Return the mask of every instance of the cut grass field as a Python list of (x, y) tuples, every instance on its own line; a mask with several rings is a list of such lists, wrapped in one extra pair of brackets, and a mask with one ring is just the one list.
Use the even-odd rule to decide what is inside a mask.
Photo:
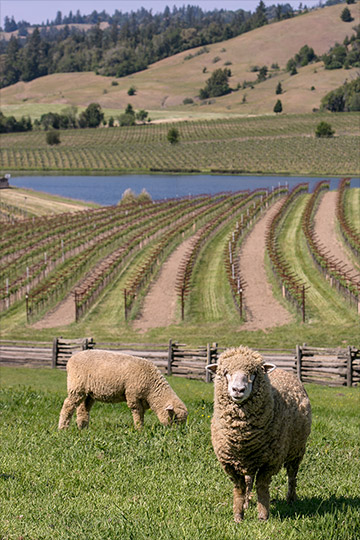
[(210, 423), (213, 405), (213, 385), (171, 377), (168, 381), (188, 407), (189, 415), (187, 426), (168, 428), (161, 426), (152, 412), (146, 414), (144, 431), (134, 431), (130, 410), (123, 404), (96, 404), (92, 410), (90, 428), (82, 432), (77, 431), (74, 421), (67, 432), (57, 432), (58, 415), (66, 392), (66, 374), (60, 371), (17, 368), (1, 368), (1, 397), (2, 421), (0, 434), (2, 443), (0, 485), (1, 498), (0, 519), (1, 539), (6, 540), (58, 540), (119, 540), (141, 539), (178, 540), (233, 540), (241, 538), (292, 540), (356, 540), (360, 525), (359, 509), (360, 500), (359, 391), (355, 388), (339, 389), (307, 385), (313, 412), (312, 431), (298, 481), (298, 501), (291, 506), (286, 505), (286, 476), (283, 470), (272, 480), (270, 518), (266, 523), (258, 523), (255, 496), (242, 525), (234, 524), (232, 514), (232, 485), (216, 460), (210, 440)]
[[(17, 171), (48, 173), (55, 172), (70, 174), (117, 174), (127, 172), (158, 172), (165, 171), (188, 172), (234, 172), (242, 174), (304, 175), (309, 176), (360, 176), (358, 154), (360, 130), (357, 113), (341, 113), (330, 116), (319, 113), (314, 114), (271, 116), (163, 124), (137, 126), (125, 128), (106, 128), (60, 131), (61, 144), (51, 148), (46, 142), (45, 132), (39, 131), (24, 133), (4, 134), (0, 136), (1, 147), (0, 152), (3, 169), (10, 172)], [(315, 137), (316, 126), (323, 120), (330, 122), (337, 136), (322, 140)], [(166, 140), (170, 125), (179, 129), (180, 142), (173, 146)]]

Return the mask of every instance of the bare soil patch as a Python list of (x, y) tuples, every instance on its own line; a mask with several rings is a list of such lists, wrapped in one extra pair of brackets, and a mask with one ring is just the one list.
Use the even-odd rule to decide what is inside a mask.
[(265, 236), (268, 224), (276, 213), (282, 201), (279, 201), (271, 206), (262, 218), (256, 224), (242, 246), (239, 257), (240, 271), (243, 278), (246, 283), (244, 294), (247, 322), (240, 328), (244, 330), (256, 330), (279, 326), (289, 323), (292, 319), (291, 314), (274, 298), (271, 286), (268, 281), (264, 264), (265, 250)]
[(321, 244), (323, 244), (329, 251), (329, 256), (338, 260), (347, 265), (344, 271), (351, 271), (356, 274), (359, 271), (353, 264), (348, 255), (342, 243), (338, 238), (336, 227), (336, 213), (337, 191), (329, 191), (324, 194), (322, 198), (315, 216), (315, 227), (314, 231), (317, 235)]
[(133, 327), (143, 332), (155, 327), (165, 327), (175, 322), (176, 311), (177, 295), (175, 288), (178, 269), (181, 261), (195, 239), (195, 235), (182, 242), (180, 245), (170, 256), (162, 266), (158, 279), (152, 285), (145, 299), (142, 311), (138, 319), (134, 321)]
[(73, 295), (69, 295), (59, 304), (52, 310), (46, 314), (44, 318), (32, 325), (36, 329), (52, 328), (69, 325), (75, 321), (75, 303)]

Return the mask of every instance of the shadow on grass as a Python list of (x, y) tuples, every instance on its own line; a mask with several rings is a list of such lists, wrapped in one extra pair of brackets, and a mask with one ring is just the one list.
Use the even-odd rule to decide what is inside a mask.
[(347, 508), (358, 511), (360, 507), (360, 497), (337, 497), (333, 495), (330, 498), (324, 499), (318, 497), (314, 497), (299, 499), (293, 504), (289, 504), (284, 500), (276, 500), (272, 502), (272, 513), (278, 515), (280, 519), (289, 518), (295, 518), (308, 516), (332, 514), (338, 511), (342, 512)]

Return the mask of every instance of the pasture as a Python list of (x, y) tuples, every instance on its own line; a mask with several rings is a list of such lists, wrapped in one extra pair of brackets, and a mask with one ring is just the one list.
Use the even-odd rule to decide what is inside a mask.
[(1, 495), (0, 526), (2, 540), (34, 540), (49, 539), (88, 540), (109, 539), (209, 540), (249, 538), (265, 539), (355, 540), (360, 527), (359, 506), (360, 502), (359, 419), (360, 396), (357, 388), (331, 388), (307, 385), (313, 411), (313, 426), (298, 482), (298, 500), (291, 508), (285, 503), (286, 481), (284, 470), (272, 482), (270, 520), (265, 523), (258, 523), (255, 496), (241, 526), (232, 522), (232, 485), (215, 458), (210, 439), (210, 423), (212, 412), (213, 386), (202, 382), (170, 377), (169, 382), (190, 410), (187, 426), (164, 428), (151, 411), (146, 413), (144, 430), (139, 433), (133, 427), (131, 414), (125, 404), (97, 404), (93, 407), (90, 428), (80, 433), (73, 421), (67, 432), (57, 432), (58, 415), (67, 390), (64, 371), (17, 368), (2, 368), (1, 391), (2, 424), (1, 429), (2, 450), (0, 484)]
[[(136, 109), (148, 109), (152, 119), (193, 118), (240, 115), (272, 115), (276, 100), (275, 89), (280, 81), (284, 91), (281, 97), (284, 114), (312, 113), (313, 109), (319, 109), (322, 97), (330, 91), (342, 85), (345, 79), (351, 80), (356, 78), (357, 68), (326, 70), (322, 61), (299, 68), (295, 77), (285, 70), (287, 62), (306, 44), (320, 57), (338, 42), (342, 44), (346, 36), (350, 38), (359, 22), (359, 12), (358, 5), (350, 10), (354, 19), (351, 24), (344, 23), (340, 17), (343, 7), (341, 3), (308, 12), (299, 16), (266, 25), (226, 41), (222, 41), (203, 47), (187, 50), (153, 64), (143, 71), (119, 78), (101, 76), (93, 72), (71, 73), (55, 73), (26, 83), (20, 82), (1, 90), (1, 97), (4, 114), (29, 115), (34, 119), (49, 111), (57, 112), (70, 105), (85, 107), (92, 102), (98, 102), (106, 112), (107, 117), (119, 115), (130, 102)], [(231, 66), (230, 86), (235, 90), (231, 94), (207, 100), (198, 100), (199, 92), (215, 68), (227, 66)], [(265, 65), (269, 68), (268, 78), (261, 83), (249, 86), (257, 80), (257, 74), (254, 68)], [(132, 85), (137, 89), (135, 95), (129, 96), (127, 92)], [(193, 103), (184, 105), (185, 98), (191, 98)]]

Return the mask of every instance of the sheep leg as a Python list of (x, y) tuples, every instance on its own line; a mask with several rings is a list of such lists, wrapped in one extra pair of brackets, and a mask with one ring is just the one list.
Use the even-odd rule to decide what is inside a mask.
[(140, 430), (143, 426), (144, 422), (144, 408), (140, 400), (130, 400), (130, 402), (128, 398), (127, 403), (132, 413), (135, 428)]
[(258, 516), (259, 520), (267, 520), (269, 516), (270, 498), (270, 493), (269, 488), (272, 474), (267, 471), (262, 471), (260, 470), (257, 475), (256, 482), (256, 487), (258, 502)]
[(246, 477), (242, 476), (237, 478), (234, 488), (233, 493), (233, 505), (234, 520), (237, 524), (242, 521), (244, 516), (244, 505), (246, 497), (246, 485), (245, 478)]
[(78, 406), (76, 411), (78, 428), (81, 429), (88, 427), (89, 423), (89, 419), (91, 407), (92, 407), (95, 401), (95, 399), (88, 395), (84, 401)]
[(301, 459), (299, 459), (286, 464), (285, 465), (287, 471), (288, 479), (288, 483), (287, 502), (290, 503), (296, 501), (297, 497), (296, 493), (297, 475)]
[(246, 475), (245, 478), (246, 488), (246, 492), (244, 506), (244, 510), (246, 510), (248, 508), (250, 500), (252, 495), (252, 491), (254, 479), (254, 477), (249, 475)]
[(66, 429), (69, 425), (73, 414), (75, 410), (81, 403), (85, 398), (85, 396), (74, 395), (70, 394), (64, 401), (60, 414), (59, 420), (58, 429)]

